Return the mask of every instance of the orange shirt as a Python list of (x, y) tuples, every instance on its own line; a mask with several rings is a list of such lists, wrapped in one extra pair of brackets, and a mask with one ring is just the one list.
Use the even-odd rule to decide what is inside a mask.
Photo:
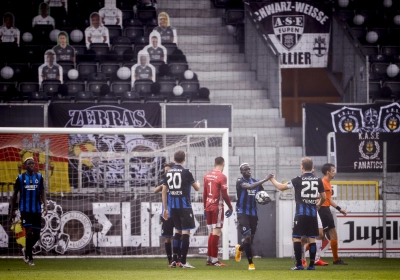
[(324, 187), (324, 188), (326, 195), (326, 199), (324, 203), (320, 206), (325, 206), (329, 207), (331, 204), (332, 189), (330, 181), (329, 181), (324, 177), (322, 180)]

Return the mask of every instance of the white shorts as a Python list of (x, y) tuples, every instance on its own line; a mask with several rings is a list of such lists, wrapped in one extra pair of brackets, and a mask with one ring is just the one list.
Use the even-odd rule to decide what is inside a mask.
[(323, 228), (322, 223), (322, 222), (318, 213), (317, 211), (318, 226), (319, 229), (322, 229)]

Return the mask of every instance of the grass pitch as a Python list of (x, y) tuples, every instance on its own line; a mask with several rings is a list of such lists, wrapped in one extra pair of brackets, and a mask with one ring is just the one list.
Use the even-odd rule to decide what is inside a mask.
[(294, 259), (283, 259), (269, 258), (255, 259), (254, 262), (256, 267), (256, 271), (248, 271), (247, 259), (243, 258), (239, 264), (233, 259), (223, 262), (229, 265), (225, 267), (211, 267), (205, 265), (205, 259), (195, 258), (187, 259), (196, 269), (168, 268), (166, 259), (77, 259), (35, 259), (35, 266), (31, 267), (25, 264), (22, 259), (0, 259), (0, 279), (14, 280), (29, 279), (53, 279), (61, 280), (90, 279), (94, 280), (105, 279), (142, 279), (155, 279), (159, 280), (168, 279), (198, 279), (202, 280), (211, 279), (225, 280), (240, 279), (295, 279), (299, 280), (308, 279), (399, 279), (400, 271), (400, 259), (363, 258), (345, 259), (350, 265), (332, 265), (332, 258), (323, 258), (330, 265), (325, 267), (317, 267), (316, 271), (292, 271), (288, 269), (294, 265)]

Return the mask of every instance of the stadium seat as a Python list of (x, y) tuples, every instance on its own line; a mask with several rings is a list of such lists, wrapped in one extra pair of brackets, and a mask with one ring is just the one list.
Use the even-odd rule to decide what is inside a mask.
[(90, 50), (94, 51), (96, 55), (96, 60), (100, 60), (98, 61), (104, 60), (106, 55), (107, 55), (109, 51), (109, 47), (108, 44), (104, 43), (93, 43), (91, 44), (90, 45)]
[(62, 67), (63, 71), (63, 79), (66, 80), (68, 76), (68, 71), (72, 69), (75, 69), (75, 65), (74, 62), (70, 61), (57, 61), (57, 65), (58, 64)]
[(176, 78), (180, 78), (185, 71), (189, 69), (188, 64), (186, 63), (169, 63), (170, 69), (171, 74)]
[(0, 92), (4, 93), (10, 91), (10, 89), (8, 88), (16, 87), (16, 83), (14, 82), (0, 82)]
[(117, 81), (112, 83), (111, 86), (111, 90), (116, 96), (120, 96), (127, 92), (130, 92), (131, 90), (131, 84), (130, 80), (128, 81)]
[(100, 91), (101, 86), (105, 84), (106, 86), (107, 84), (107, 82), (106, 81), (102, 81), (98, 80), (100, 81), (94, 81), (88, 82), (88, 90), (93, 93), (96, 94), (98, 94)]
[[(133, 5), (129, 7), (131, 9), (127, 10), (129, 9), (121, 9), (123, 21), (123, 26), (127, 26), (126, 22), (128, 22), (132, 19), (134, 18), (133, 10), (132, 9)], [(118, 2), (120, 2), (119, 0)], [(127, 6), (126, 8), (128, 8)]]
[(164, 61), (154, 60), (149, 62), (151, 63), (150, 64), (154, 66), (156, 71), (156, 76), (158, 75), (159, 71), (159, 67), (164, 64), (166, 63)]
[(113, 93), (111, 92), (105, 95), (100, 95), (98, 99), (98, 103), (119, 103), (118, 97)]
[(197, 81), (192, 81), (188, 80), (190, 81), (182, 81), (180, 84), (180, 86), (182, 86), (184, 94), (194, 96), (198, 95), (199, 90), (200, 86), (199, 82)]
[(137, 18), (144, 24), (146, 24), (153, 19), (156, 19), (157, 17), (157, 13), (155, 9), (143, 9), (139, 8), (137, 11)]
[(379, 95), (382, 87), (382, 83), (379, 81), (369, 81), (369, 97), (371, 101), (375, 98), (373, 97)]
[(41, 45), (45, 44), (49, 44), (51, 43), (49, 35), (52, 30), (54, 29), (53, 25), (49, 24), (50, 25), (35, 25), (32, 29), (32, 34), (33, 38), (32, 43), (37, 44), (41, 44)]
[(117, 72), (120, 67), (120, 66), (118, 63), (114, 62), (105, 62), (101, 64), (100, 65), (100, 72), (106, 75), (107, 79), (110, 79), (113, 74)]
[(118, 37), (122, 35), (122, 30), (120, 25), (104, 25), (108, 28), (109, 36), (109, 41), (112, 42), (113, 38), (114, 38)]
[(79, 73), (80, 78), (85, 79), (87, 79), (87, 77), (89, 74), (96, 73), (97, 71), (97, 64), (92, 62), (81, 62), (77, 65), (77, 69)]
[(131, 26), (127, 26), (129, 27), (125, 27), (123, 34), (123, 36), (125, 36), (129, 38), (132, 43), (135, 43), (136, 39), (140, 37), (144, 36), (144, 31), (143, 27)]
[(167, 54), (168, 56), (172, 54), (177, 48), (177, 47), (176, 43), (165, 43), (161, 44), (167, 49)]
[(47, 103), (48, 101), (48, 97), (46, 93), (47, 92), (32, 92), (29, 97), (29, 102), (32, 103)]
[(27, 77), (29, 75), (30, 67), (28, 63), (8, 63), (10, 64), (6, 64), (13, 69), (14, 73), (14, 78), (19, 81), (24, 81)]
[(398, 55), (400, 54), (400, 47), (398, 46), (383, 46), (381, 51), (383, 55), (389, 56)]
[(79, 92), (85, 91), (85, 85), (83, 81), (67, 81), (66, 84), (68, 88), (68, 94), (70, 95), (74, 95)]
[(135, 57), (134, 52), (134, 50), (128, 49), (130, 50), (125, 50), (123, 54), (123, 63), (125, 67), (125, 64), (132, 64), (131, 66), (137, 62), (137, 54)]
[(225, 23), (228, 25), (236, 25), (237, 23), (241, 23), (243, 22), (245, 17), (245, 13), (244, 10), (240, 9), (227, 9), (225, 13)]
[(78, 92), (75, 96), (75, 103), (94, 103), (96, 102), (96, 98), (92, 92)]
[(387, 68), (389, 65), (389, 63), (373, 63), (372, 65), (371, 63), (370, 77), (370, 81), (374, 80), (375, 81), (380, 81), (389, 78), (386, 73)]
[(210, 97), (209, 99), (210, 92), (208, 88), (204, 88), (204, 87), (199, 89), (199, 92), (197, 96), (192, 96), (192, 98), (191, 102), (194, 103), (210, 103)]
[(135, 91), (141, 96), (143, 96), (147, 93), (151, 93), (151, 86), (153, 83), (153, 81), (149, 79), (144, 79), (140, 80), (136, 80), (134, 84)]
[(144, 101), (139, 95), (137, 92), (133, 91), (131, 92), (126, 92), (121, 95), (121, 103), (143, 103)]
[(213, 0), (214, 6), (218, 8), (225, 8), (226, 5), (229, 0)]
[(160, 89), (160, 93), (163, 94), (168, 95), (173, 92), (173, 89), (176, 85), (176, 81), (174, 80), (161, 80), (163, 81), (159, 81), (161, 87)]
[(18, 55), (19, 57), (19, 49), (17, 44), (15, 43), (0, 43), (0, 53), (2, 54), (0, 57), (0, 62), (15, 62), (20, 61)]
[(85, 45), (72, 45), (70, 46), (74, 47), (76, 56), (76, 62), (85, 61), (85, 57), (86, 51), (87, 49)]
[(58, 88), (61, 83), (59, 80), (44, 80), (42, 83), (42, 88), (43, 92), (48, 93), (46, 94), (52, 95), (54, 93), (58, 92)]
[(399, 92), (400, 94), (400, 81), (386, 81), (388, 82), (384, 82), (383, 85), (384, 87), (388, 87), (390, 88), (392, 92), (392, 97), (390, 98), (392, 98), (398, 94)]
[(21, 57), (24, 61), (32, 63), (36, 63), (41, 62), (43, 63), (44, 59), (44, 53), (40, 45), (21, 45)]
[(126, 45), (131, 46), (132, 43), (131, 42), (129, 38), (125, 36), (117, 36), (119, 37), (114, 37), (111, 42), (113, 46), (118, 45)]
[(32, 92), (38, 92), (39, 90), (39, 84), (36, 82), (21, 82), (19, 85), (19, 91), (23, 94), (25, 95)]
[(124, 52), (130, 50), (132, 51), (132, 55), (133, 54), (132, 47), (132, 45), (120, 44), (114, 44), (112, 48), (117, 54), (118, 61), (123, 61), (124, 59)]
[(139, 19), (131, 17), (132, 18), (127, 18), (123, 20), (123, 26), (125, 27), (132, 26), (141, 27), (143, 30), (143, 24)]

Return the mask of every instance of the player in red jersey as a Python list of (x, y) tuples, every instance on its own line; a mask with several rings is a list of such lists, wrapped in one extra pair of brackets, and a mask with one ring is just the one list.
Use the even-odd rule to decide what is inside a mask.
[(204, 186), (203, 199), (205, 216), (210, 233), (208, 241), (208, 248), (206, 265), (219, 266), (228, 266), (218, 260), (218, 244), (224, 219), (224, 200), (229, 209), (225, 214), (229, 218), (233, 211), (232, 205), (228, 194), (227, 177), (222, 172), (225, 165), (224, 157), (216, 157), (213, 170), (207, 173), (204, 177)]

